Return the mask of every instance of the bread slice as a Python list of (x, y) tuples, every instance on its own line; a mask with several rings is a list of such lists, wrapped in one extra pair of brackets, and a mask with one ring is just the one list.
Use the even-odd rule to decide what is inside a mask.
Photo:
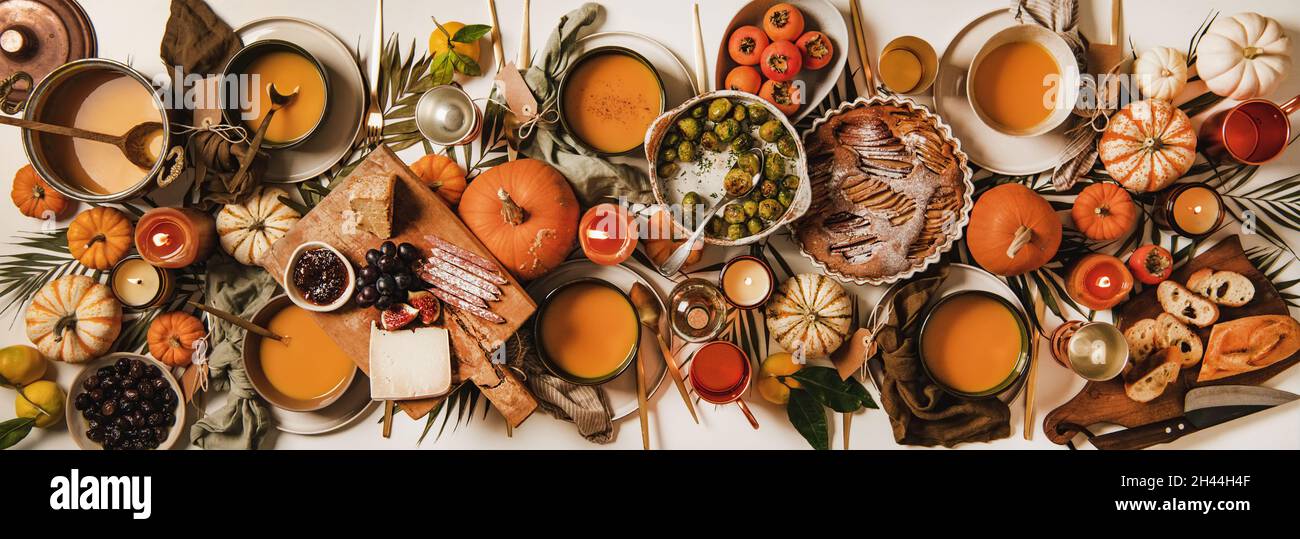
[(1187, 280), (1187, 288), (1193, 292), (1201, 295), (1220, 305), (1232, 307), (1242, 307), (1251, 301), (1255, 294), (1255, 286), (1248, 278), (1241, 274), (1230, 271), (1216, 271), (1209, 268), (1204, 268), (1193, 273)]
[(1157, 297), (1164, 311), (1172, 315), (1181, 322), (1199, 327), (1207, 327), (1215, 323), (1219, 317), (1219, 311), (1217, 305), (1213, 302), (1192, 292), (1182, 285), (1168, 280), (1160, 283), (1157, 289)]
[(395, 184), (397, 179), (395, 173), (382, 176), (368, 176), (357, 179), (351, 186), (348, 195), (349, 206), (355, 217), (357, 226), (381, 239), (389, 239), (393, 236), (392, 228)]
[(1165, 391), (1169, 384), (1177, 379), (1181, 368), (1180, 354), (1173, 348), (1168, 348), (1157, 352), (1145, 359), (1135, 361), (1128, 367), (1124, 375), (1125, 394), (1131, 399), (1137, 402), (1149, 402), (1157, 398)]
[(1161, 313), (1155, 320), (1156, 329), (1154, 342), (1156, 349), (1172, 349), (1178, 352), (1182, 368), (1188, 368), (1197, 364), (1202, 360), (1204, 349), (1203, 342), (1199, 336), (1176, 318), (1168, 313)]
[(1201, 382), (1219, 379), (1263, 368), (1290, 357), (1300, 350), (1300, 323), (1287, 315), (1262, 315), (1242, 318), (1219, 324), (1213, 328), (1203, 363), (1197, 381)]
[(1156, 350), (1156, 344), (1157, 325), (1154, 319), (1144, 319), (1137, 322), (1124, 332), (1124, 336), (1129, 348), (1130, 357), (1137, 359), (1144, 359), (1148, 357)]

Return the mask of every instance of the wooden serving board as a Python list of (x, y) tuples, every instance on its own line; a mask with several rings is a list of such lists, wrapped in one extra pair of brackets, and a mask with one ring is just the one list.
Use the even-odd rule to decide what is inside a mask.
[[(431, 247), (424, 237), (433, 234), (491, 260), (496, 259), (465, 226), (452, 209), (420, 180), (388, 147), (382, 145), (374, 151), (346, 178), (333, 187), (330, 194), (305, 216), (280, 240), (274, 244), (262, 264), (282, 285), (284, 270), (294, 250), (306, 241), (323, 241), (338, 249), (359, 269), (365, 265), (364, 253), (385, 241), (363, 230), (347, 233), (343, 229), (343, 212), (350, 209), (347, 191), (358, 178), (397, 176), (394, 197), (393, 243), (409, 242), (427, 253)], [(460, 380), (472, 380), (512, 426), (517, 426), (535, 410), (537, 403), (525, 386), (507, 369), (490, 361), (490, 354), (504, 343), (532, 314), (537, 306), (515, 279), (503, 270), (509, 284), (502, 287), (501, 301), (490, 304), (491, 310), (507, 320), (503, 325), (488, 322), (445, 305), (442, 325), (450, 331), (453, 351), (458, 363), (457, 374)], [(314, 318), (363, 371), (369, 372), (369, 337), (372, 322), (378, 321), (379, 311), (350, 304), (337, 311), (314, 314)], [(440, 398), (401, 402), (403, 409), (414, 418), (420, 418), (433, 409)]]
[[(1300, 361), (1299, 353), (1287, 359), (1258, 370), (1200, 384), (1196, 383), (1201, 364), (1182, 370), (1179, 379), (1171, 383), (1160, 397), (1146, 403), (1139, 403), (1127, 397), (1121, 377), (1105, 382), (1088, 382), (1078, 395), (1046, 416), (1043, 425), (1044, 432), (1054, 443), (1065, 444), (1075, 433), (1057, 431), (1058, 424), (1069, 423), (1086, 427), (1100, 423), (1108, 423), (1128, 427), (1136, 427), (1183, 416), (1185, 392), (1197, 386), (1229, 384), (1242, 385), (1258, 385)], [(1244, 317), (1271, 314), (1290, 315), (1287, 305), (1269, 279), (1253, 265), (1245, 255), (1238, 237), (1232, 235), (1173, 272), (1171, 279), (1183, 285), (1191, 273), (1203, 268), (1234, 271), (1247, 277), (1255, 284), (1255, 298), (1246, 306), (1235, 308), (1220, 306), (1220, 323)], [(1146, 286), (1142, 292), (1115, 309), (1117, 324), (1121, 330), (1126, 330), (1139, 320), (1157, 317), (1163, 311), (1156, 297), (1156, 286)], [(1211, 327), (1194, 329), (1208, 348)]]

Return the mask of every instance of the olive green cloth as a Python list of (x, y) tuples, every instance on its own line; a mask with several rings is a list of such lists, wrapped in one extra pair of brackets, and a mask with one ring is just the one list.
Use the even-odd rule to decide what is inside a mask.
[[(651, 203), (653, 199), (647, 175), (643, 169), (623, 164), (615, 164), (581, 147), (572, 136), (564, 130), (560, 122), (540, 122), (531, 137), (523, 141), (520, 151), (525, 155), (551, 164), (568, 179), (584, 208), (608, 198), (626, 197), (630, 202)], [(524, 74), (525, 80), (532, 91), (542, 111), (556, 108), (558, 100), (558, 89), (562, 75), (573, 60), (577, 42), (586, 28), (594, 24), (600, 14), (601, 5), (587, 3), (562, 17), (539, 57)]]
[(537, 399), (541, 409), (555, 418), (575, 424), (580, 434), (589, 442), (600, 444), (609, 444), (616, 438), (612, 420), (613, 412), (607, 392), (601, 387), (574, 384), (551, 374), (542, 362), (537, 352), (531, 330), (526, 325), (517, 332), (518, 339), (512, 339), (511, 366), (523, 372), (525, 383)]
[(888, 306), (885, 324), (875, 337), (882, 359), (881, 401), (890, 420), (896, 442), (900, 444), (929, 446), (940, 445), (949, 447), (968, 442), (984, 442), (1010, 436), (1010, 411), (1007, 405), (995, 398), (971, 400), (959, 398), (947, 393), (930, 379), (923, 369), (916, 348), (921, 316), (934, 293), (947, 277), (947, 266), (941, 266), (904, 285), (889, 299), (892, 305)]
[[(204, 449), (261, 449), (266, 436), (275, 426), (268, 406), (255, 392), (244, 368), (242, 356), (242, 329), (213, 317), (209, 340), (213, 345), (208, 357), (209, 373), (209, 391), (228, 389), (227, 402), (222, 408), (201, 418), (191, 427), (190, 438), (192, 443)], [(269, 272), (259, 267), (244, 266), (223, 253), (217, 253), (208, 260), (205, 296), (208, 305), (248, 319), (280, 290)]]

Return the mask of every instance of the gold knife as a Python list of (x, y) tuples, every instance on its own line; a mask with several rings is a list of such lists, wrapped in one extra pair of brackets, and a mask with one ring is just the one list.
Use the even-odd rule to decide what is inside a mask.
[(695, 408), (691, 399), (682, 374), (679, 367), (676, 362), (675, 356), (661, 335), (656, 334), (656, 339), (668, 371), (695, 423), (699, 425), (699, 420)]
[(636, 361), (637, 375), (636, 380), (639, 418), (643, 443), (643, 449), (649, 450), (649, 432), (647, 402), (645, 379), (644, 358), (644, 351), (638, 351)]

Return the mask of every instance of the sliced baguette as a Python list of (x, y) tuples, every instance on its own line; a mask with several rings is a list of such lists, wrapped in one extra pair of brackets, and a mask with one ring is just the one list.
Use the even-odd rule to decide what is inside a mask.
[(1204, 346), (1200, 337), (1176, 318), (1168, 313), (1162, 313), (1155, 319), (1154, 344), (1156, 349), (1174, 349), (1179, 355), (1182, 368), (1189, 368), (1199, 363), (1202, 359), (1204, 352)]
[(1216, 325), (1211, 332), (1204, 362), (1199, 373), (1198, 382), (1210, 381), (1260, 369), (1286, 359), (1300, 350), (1300, 323), (1288, 315), (1258, 315), (1234, 320)]
[(1216, 271), (1209, 268), (1204, 268), (1193, 273), (1187, 280), (1187, 288), (1193, 292), (1205, 297), (1218, 304), (1233, 307), (1240, 307), (1245, 305), (1253, 299), (1255, 294), (1255, 286), (1248, 278), (1241, 274), (1230, 271)]
[(1173, 348), (1168, 348), (1157, 352), (1145, 359), (1136, 361), (1128, 367), (1123, 377), (1126, 395), (1131, 399), (1137, 402), (1150, 402), (1163, 394), (1169, 384), (1178, 378), (1181, 367), (1180, 354)]
[(1130, 356), (1135, 359), (1147, 359), (1156, 349), (1156, 344), (1157, 325), (1155, 320), (1149, 319), (1144, 319), (1137, 322), (1123, 333), (1129, 348)]
[(1182, 285), (1168, 280), (1160, 283), (1157, 289), (1157, 297), (1164, 311), (1172, 315), (1181, 322), (1199, 327), (1207, 327), (1214, 324), (1219, 318), (1219, 309), (1215, 303), (1192, 292)]

